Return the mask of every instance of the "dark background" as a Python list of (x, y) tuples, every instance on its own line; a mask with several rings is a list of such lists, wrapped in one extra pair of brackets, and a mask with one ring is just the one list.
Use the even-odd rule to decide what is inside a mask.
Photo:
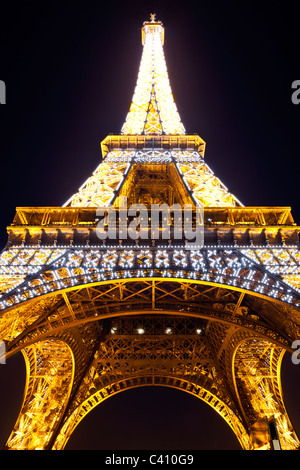
[[(109, 133), (119, 133), (128, 111), (136, 82), (142, 49), (140, 28), (153, 12), (165, 27), (165, 52), (171, 85), (179, 113), (188, 133), (198, 133), (206, 142), (206, 162), (229, 189), (245, 206), (292, 206), (295, 222), (300, 222), (299, 179), (299, 138), (300, 106), (291, 102), (291, 83), (300, 78), (299, 49), (299, 2), (190, 2), (177, 1), (120, 2), (18, 1), (1, 4), (0, 53), (0, 79), (6, 82), (8, 103), (0, 108), (0, 190), (1, 204), (0, 249), (6, 244), (6, 226), (11, 223), (16, 206), (61, 206), (96, 168), (101, 158), (100, 143)], [(239, 449), (236, 438), (222, 419), (201, 401), (177, 390), (154, 388), (142, 388), (122, 393), (105, 402), (86, 417), (78, 427), (68, 445), (68, 449)], [(0, 367), (0, 446), (5, 440), (18, 414), (25, 380), (23, 358), (19, 355)], [(283, 369), (283, 388), (289, 413), (296, 429), (300, 435), (300, 420), (297, 389), (300, 383), (300, 369), (286, 357)]]

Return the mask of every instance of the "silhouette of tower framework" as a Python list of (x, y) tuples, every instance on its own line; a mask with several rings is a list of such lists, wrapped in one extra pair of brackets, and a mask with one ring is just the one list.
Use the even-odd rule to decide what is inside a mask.
[[(206, 402), (228, 423), (243, 449), (299, 449), (299, 442), (285, 408), (281, 384), (281, 365), (284, 354), (293, 352), (292, 342), (299, 337), (300, 283), (299, 227), (295, 224), (289, 207), (245, 207), (226, 187), (204, 161), (205, 142), (200, 136), (186, 134), (171, 91), (164, 54), (164, 26), (151, 15), (151, 20), (144, 23), (142, 30), (143, 49), (138, 78), (131, 105), (120, 135), (107, 135), (101, 144), (102, 160), (92, 175), (62, 207), (17, 208), (12, 224), (8, 228), (8, 242), (0, 257), (0, 339), (5, 343), (7, 359), (21, 350), (25, 358), (27, 378), (23, 402), (17, 421), (6, 443), (5, 449), (63, 449), (80, 421), (95, 407), (111, 396), (131, 388), (150, 385), (168, 386), (185, 391)], [(121, 238), (118, 226), (115, 238), (101, 239), (97, 232), (99, 207), (113, 207), (118, 211), (125, 196), (129, 205), (141, 204), (148, 208), (153, 204), (204, 207), (204, 246), (187, 249), (185, 238), (179, 239), (174, 236), (174, 219), (170, 218), (168, 238), (151, 239), (149, 230), (142, 239)]]

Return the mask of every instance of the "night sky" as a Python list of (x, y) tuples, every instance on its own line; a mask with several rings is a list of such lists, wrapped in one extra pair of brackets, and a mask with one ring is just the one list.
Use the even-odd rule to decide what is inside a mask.
[[(140, 28), (153, 12), (165, 27), (165, 53), (171, 85), (178, 110), (187, 133), (200, 135), (206, 142), (205, 161), (226, 186), (245, 206), (291, 206), (295, 221), (300, 224), (299, 177), (299, 140), (300, 106), (292, 103), (292, 82), (300, 79), (299, 44), (299, 2), (215, 2), (174, 1), (152, 2), (96, 2), (46, 1), (42, 2), (18, 1), (1, 4), (0, 55), (0, 80), (6, 81), (7, 105), (0, 108), (1, 204), (0, 247), (6, 244), (6, 227), (12, 222), (16, 206), (61, 206), (98, 166), (101, 158), (100, 143), (109, 133), (119, 133), (128, 111), (136, 82), (142, 49)], [(153, 387), (124, 392), (106, 401), (87, 416), (78, 427), (68, 444), (67, 449), (240, 449), (237, 440), (225, 422), (203, 402), (180, 391)], [(5, 441), (18, 413), (25, 379), (23, 357), (16, 356), (0, 367), (0, 448)], [(286, 356), (283, 369), (283, 389), (292, 422), (300, 436), (300, 408), (297, 395), (300, 383), (300, 366), (294, 366)]]

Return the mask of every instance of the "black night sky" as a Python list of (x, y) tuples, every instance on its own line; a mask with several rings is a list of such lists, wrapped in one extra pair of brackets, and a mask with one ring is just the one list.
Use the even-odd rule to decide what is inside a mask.
[[(156, 13), (165, 26), (165, 53), (171, 85), (179, 113), (188, 134), (198, 133), (206, 142), (206, 162), (226, 186), (245, 206), (291, 206), (295, 221), (300, 224), (299, 177), (299, 140), (300, 106), (291, 102), (293, 80), (300, 80), (299, 41), (300, 5), (295, 1), (276, 2), (262, 1), (231, 2), (149, 1), (122, 2), (20, 1), (1, 3), (0, 56), (0, 79), (6, 82), (7, 104), (0, 109), (1, 203), (0, 244), (3, 249), (6, 242), (6, 226), (10, 224), (17, 206), (61, 206), (98, 166), (101, 157), (100, 142), (110, 133), (119, 133), (128, 111), (136, 82), (142, 49), (140, 29), (151, 13)], [(127, 391), (107, 400), (84, 419), (68, 443), (67, 449), (240, 449), (238, 442), (224, 421), (207, 405), (183, 392), (155, 387)], [(16, 356), (0, 367), (0, 449), (16, 419), (21, 402), (25, 378), (23, 357)], [(283, 367), (283, 389), (288, 411), (296, 430), (300, 436), (300, 407), (298, 401), (298, 388), (300, 384), (300, 366), (292, 365), (290, 357), (285, 357)]]

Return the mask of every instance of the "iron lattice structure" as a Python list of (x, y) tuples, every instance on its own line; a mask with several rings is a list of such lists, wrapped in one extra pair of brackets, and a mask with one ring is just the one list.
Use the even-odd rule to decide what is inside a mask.
[[(292, 352), (292, 342), (299, 337), (300, 311), (300, 268), (299, 229), (294, 222), (289, 207), (245, 207), (222, 183), (204, 161), (205, 142), (198, 135), (187, 135), (178, 113), (170, 87), (163, 49), (165, 27), (153, 17), (142, 28), (143, 51), (138, 79), (131, 106), (120, 135), (110, 135), (101, 143), (103, 159), (93, 174), (63, 207), (19, 208), (8, 231), (8, 242), (0, 257), (0, 339), (6, 343), (7, 358), (22, 350), (26, 363), (27, 379), (23, 402), (18, 419), (6, 443), (6, 449), (63, 449), (77, 425), (93, 408), (109, 397), (129, 388), (150, 385), (174, 387), (202, 399), (224, 418), (235, 434), (243, 449), (272, 449), (266, 424), (271, 418), (276, 425), (281, 449), (299, 449), (299, 442), (285, 409), (280, 379), (283, 354)], [(97, 207), (110, 205), (117, 207), (121, 196), (128, 196), (128, 203), (204, 205), (204, 247), (187, 250), (184, 240), (175, 240), (171, 229), (169, 240), (100, 240), (97, 236)]]

